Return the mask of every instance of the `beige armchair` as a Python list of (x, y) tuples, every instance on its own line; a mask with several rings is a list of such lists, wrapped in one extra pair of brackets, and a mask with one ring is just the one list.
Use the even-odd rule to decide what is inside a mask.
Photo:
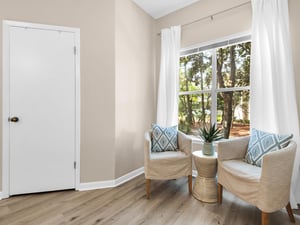
[(263, 158), (262, 167), (254, 166), (244, 162), (243, 159), (246, 153), (249, 141), (249, 137), (245, 137), (223, 141), (218, 143), (218, 202), (222, 204), (222, 193), (223, 187), (243, 200), (257, 207), (261, 210), (261, 225), (269, 225), (269, 214), (286, 207), (291, 222), (295, 222), (289, 201), (290, 195), (290, 185), (296, 149), (296, 143), (291, 140), (287, 147), (273, 152), (267, 153)]
[(177, 138), (179, 150), (177, 151), (151, 152), (151, 131), (145, 132), (144, 163), (146, 186), (146, 195), (149, 200), (150, 196), (150, 192), (151, 180), (163, 180), (176, 179), (184, 176), (188, 176), (188, 186), (190, 195), (192, 192), (192, 151), (191, 153), (192, 145), (192, 140), (190, 137), (179, 131), (178, 132), (178, 138)]

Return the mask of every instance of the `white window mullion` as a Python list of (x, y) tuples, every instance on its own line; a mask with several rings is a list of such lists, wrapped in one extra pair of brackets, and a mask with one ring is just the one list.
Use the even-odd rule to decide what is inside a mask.
[(250, 90), (250, 86), (242, 86), (240, 87), (236, 87), (222, 88), (217, 89), (218, 92), (226, 92), (239, 91)]
[(211, 106), (211, 123), (213, 124), (217, 122), (217, 60), (216, 49), (213, 49), (212, 52), (212, 84), (211, 97), (212, 101)]
[(200, 94), (211, 93), (211, 90), (203, 90), (201, 91), (197, 90), (195, 91), (184, 91), (179, 93), (179, 97), (181, 95), (193, 95)]

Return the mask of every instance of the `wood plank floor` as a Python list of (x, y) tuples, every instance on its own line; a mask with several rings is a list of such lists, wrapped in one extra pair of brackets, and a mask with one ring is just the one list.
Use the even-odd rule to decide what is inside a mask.
[[(203, 203), (197, 200), (192, 196), (188, 194), (187, 183), (187, 178), (167, 181), (153, 181), (151, 184), (151, 199), (147, 200), (145, 196), (145, 183), (144, 176), (142, 175), (133, 180), (118, 187), (114, 188), (80, 192), (74, 191), (63, 191), (47, 193), (16, 196), (0, 201), (0, 225), (63, 225), (67, 224), (78, 225), (185, 225), (260, 225), (260, 211), (256, 208), (240, 200), (224, 190), (223, 205)], [(270, 220), (270, 225), (287, 225), (291, 224), (285, 209), (272, 214)], [(300, 216), (297, 209), (295, 212), (296, 224), (300, 225)]]

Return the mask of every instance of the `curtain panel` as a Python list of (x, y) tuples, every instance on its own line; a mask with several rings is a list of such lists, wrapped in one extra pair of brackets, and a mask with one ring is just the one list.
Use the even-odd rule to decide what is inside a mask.
[(173, 26), (173, 27), (161, 30), (161, 57), (160, 72), (158, 92), (157, 107), (157, 124), (164, 127), (173, 126), (178, 124), (178, 97), (179, 75), (179, 53), (180, 49), (181, 27), (179, 26)]
[[(290, 39), (288, 4), (288, 0), (252, 0), (253, 13), (252, 26), (252, 41), (251, 64), (251, 95), (250, 99), (251, 111), (251, 127), (275, 133), (286, 134), (293, 133), (293, 138), (299, 147), (299, 124), (296, 97), (294, 73)], [(297, 150), (292, 179), (291, 204), (293, 208), (297, 208), (297, 202), (299, 202), (300, 190), (297, 186), (299, 171), (299, 151)]]

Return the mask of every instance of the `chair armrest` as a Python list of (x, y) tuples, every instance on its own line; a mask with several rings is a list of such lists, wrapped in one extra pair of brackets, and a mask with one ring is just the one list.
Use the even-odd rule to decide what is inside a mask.
[(187, 155), (191, 155), (192, 153), (192, 138), (189, 136), (180, 131), (178, 131), (178, 144), (179, 150), (184, 152)]
[[(260, 181), (260, 198), (259, 208), (268, 208), (266, 212), (271, 212), (279, 209), (286, 206), (289, 200), (290, 196), (290, 188), (294, 162), (296, 150), (296, 144), (294, 141), (290, 141), (289, 145), (282, 149), (272, 152), (266, 154), (263, 158), (262, 165), (262, 169)], [(276, 196), (276, 198), (273, 197)]]
[(220, 141), (217, 143), (218, 159), (219, 161), (236, 159), (240, 159), (244, 158), (246, 153), (250, 137), (248, 136), (244, 137), (237, 138), (224, 140)]
[(144, 163), (147, 164), (150, 158), (151, 150), (151, 131), (146, 131), (148, 132), (145, 132), (144, 150)]
[(294, 161), (295, 157), (296, 148), (296, 144), (294, 141), (290, 141), (289, 145), (284, 148), (280, 149), (273, 152), (270, 152), (264, 155), (262, 163), (262, 170), (261, 179), (270, 180), (272, 180), (272, 182), (281, 182), (285, 180), (290, 178), (292, 174)]

